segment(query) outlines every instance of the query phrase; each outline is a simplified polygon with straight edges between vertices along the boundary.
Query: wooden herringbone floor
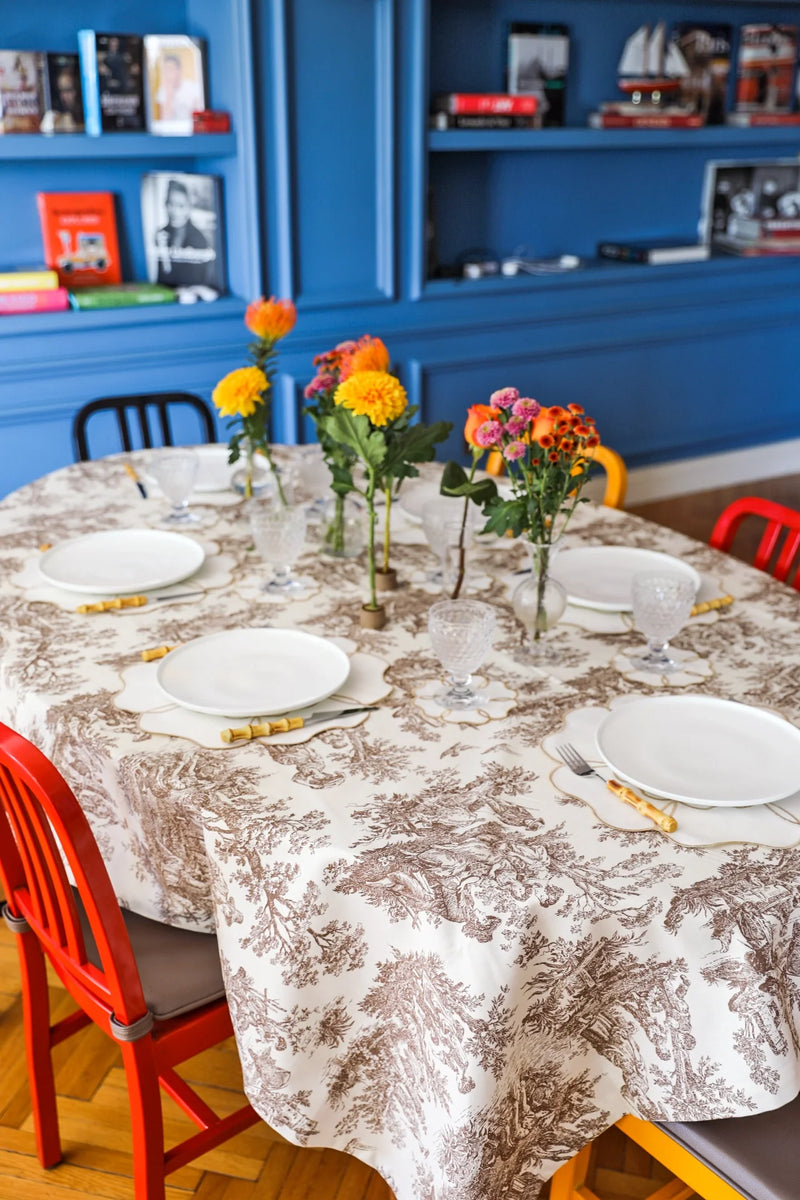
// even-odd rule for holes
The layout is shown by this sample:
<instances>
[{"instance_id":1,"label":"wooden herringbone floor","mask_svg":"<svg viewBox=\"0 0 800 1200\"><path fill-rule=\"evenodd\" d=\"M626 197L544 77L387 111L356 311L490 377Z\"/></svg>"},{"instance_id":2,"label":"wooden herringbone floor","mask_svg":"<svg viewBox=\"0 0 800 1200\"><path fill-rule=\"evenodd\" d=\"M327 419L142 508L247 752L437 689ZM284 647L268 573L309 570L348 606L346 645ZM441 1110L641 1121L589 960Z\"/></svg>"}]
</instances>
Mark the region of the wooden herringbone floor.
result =
<instances>
[{"instance_id":1,"label":"wooden herringbone floor","mask_svg":"<svg viewBox=\"0 0 800 1200\"><path fill-rule=\"evenodd\" d=\"M35 1155L22 1033L18 966L13 937L0 920L0 1200L75 1200L84 1196L113 1200L133 1200L126 1088L115 1044L91 1027L55 1050L64 1161L47 1173L40 1170ZM392 1200L392 1194L380 1177L362 1162L334 1150L298 1150L262 1124L246 1132L171 1177L167 1200ZM717 513L738 494L758 494L800 508L800 478L769 481L640 507L636 512L706 541ZM608 1130L598 1146L593 1186L602 1200L634 1200L647 1194L666 1173L615 1130ZM229 1111L241 1102L239 1063L234 1044L228 1043L186 1063L184 1073L218 1111ZM178 1141L193 1127L167 1098L164 1102L168 1139ZM54 979L52 995L54 1017L69 1011L72 1003Z\"/></svg>"}]
</instances>

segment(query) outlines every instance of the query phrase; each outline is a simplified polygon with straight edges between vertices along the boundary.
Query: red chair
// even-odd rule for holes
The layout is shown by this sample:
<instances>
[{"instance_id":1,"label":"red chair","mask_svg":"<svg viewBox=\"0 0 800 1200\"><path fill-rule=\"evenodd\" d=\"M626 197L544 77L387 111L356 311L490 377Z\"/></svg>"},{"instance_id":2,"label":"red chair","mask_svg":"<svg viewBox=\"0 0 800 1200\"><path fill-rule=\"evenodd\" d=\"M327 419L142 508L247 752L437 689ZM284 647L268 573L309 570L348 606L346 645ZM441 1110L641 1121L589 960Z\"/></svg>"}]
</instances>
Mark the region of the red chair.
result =
<instances>
[{"instance_id":1,"label":"red chair","mask_svg":"<svg viewBox=\"0 0 800 1200\"><path fill-rule=\"evenodd\" d=\"M769 571L775 578L800 590L800 512L783 505L757 497L745 497L732 502L717 519L709 540L711 546L724 551L729 551L739 527L746 517L755 516L764 519L767 523L752 564L759 569ZM785 538L773 565L769 565L784 530Z\"/></svg>"},{"instance_id":2,"label":"red chair","mask_svg":"<svg viewBox=\"0 0 800 1200\"><path fill-rule=\"evenodd\" d=\"M53 765L29 742L0 723L0 881L6 894L3 915L16 935L21 967L26 1048L38 1158L43 1167L53 1166L62 1159L51 1053L53 1047L92 1021L119 1042L128 1086L133 1138L134 1191L136 1200L164 1200L166 1175L260 1120L249 1104L220 1119L174 1070L175 1065L228 1037L232 1033L215 936L172 928L120 908L91 829L74 795ZM159 1084L201 1130L165 1152ZM79 1006L79 1010L51 1026L44 955ZM71 886L63 863L67 863L77 886Z\"/></svg>"}]
</instances>

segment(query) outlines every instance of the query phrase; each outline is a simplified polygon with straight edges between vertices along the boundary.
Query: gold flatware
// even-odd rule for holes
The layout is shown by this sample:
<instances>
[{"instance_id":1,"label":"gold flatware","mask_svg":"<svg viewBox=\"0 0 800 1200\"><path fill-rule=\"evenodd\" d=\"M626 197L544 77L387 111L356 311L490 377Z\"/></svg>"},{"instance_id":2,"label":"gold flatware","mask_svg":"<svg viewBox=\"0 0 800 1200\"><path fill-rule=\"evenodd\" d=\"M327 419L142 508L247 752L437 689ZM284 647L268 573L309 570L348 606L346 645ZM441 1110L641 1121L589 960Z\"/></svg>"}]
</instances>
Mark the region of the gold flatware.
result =
<instances>
[{"instance_id":1,"label":"gold flatware","mask_svg":"<svg viewBox=\"0 0 800 1200\"><path fill-rule=\"evenodd\" d=\"M119 597L90 604L84 604L77 607L74 612L83 614L110 611L133 607L140 607L152 602L186 599L203 595L202 590L193 592L149 597L142 595Z\"/></svg>"},{"instance_id":2,"label":"gold flatware","mask_svg":"<svg viewBox=\"0 0 800 1200\"><path fill-rule=\"evenodd\" d=\"M571 744L566 743L555 748L559 755L572 772L580 776L595 775L603 781L608 789L620 799L633 807L641 814L649 818L666 833L672 833L677 830L678 824L675 818L666 814L628 787L613 779L606 780L598 771L587 762Z\"/></svg>"},{"instance_id":3,"label":"gold flatware","mask_svg":"<svg viewBox=\"0 0 800 1200\"><path fill-rule=\"evenodd\" d=\"M249 740L260 737L267 737L277 733L284 733L323 721L364 712L374 711L378 705L370 705L337 710L320 711L306 718L298 717L284 717L276 720L247 725L243 727L226 729L221 732L221 738L226 744L236 740Z\"/></svg>"},{"instance_id":4,"label":"gold flatware","mask_svg":"<svg viewBox=\"0 0 800 1200\"><path fill-rule=\"evenodd\" d=\"M143 661L147 662L163 658L171 651L176 648L176 645L164 645L150 649L146 649L141 652L141 657Z\"/></svg>"},{"instance_id":5,"label":"gold flatware","mask_svg":"<svg viewBox=\"0 0 800 1200\"><path fill-rule=\"evenodd\" d=\"M720 609L728 606L734 602L734 597L727 593L726 595L702 602L696 603L692 608L690 612L690 616L696 616L714 610Z\"/></svg>"},{"instance_id":6,"label":"gold flatware","mask_svg":"<svg viewBox=\"0 0 800 1200\"><path fill-rule=\"evenodd\" d=\"M147 499L147 491L138 474L132 465L128 463L124 463L123 468L128 476L134 481L143 499Z\"/></svg>"}]
</instances>

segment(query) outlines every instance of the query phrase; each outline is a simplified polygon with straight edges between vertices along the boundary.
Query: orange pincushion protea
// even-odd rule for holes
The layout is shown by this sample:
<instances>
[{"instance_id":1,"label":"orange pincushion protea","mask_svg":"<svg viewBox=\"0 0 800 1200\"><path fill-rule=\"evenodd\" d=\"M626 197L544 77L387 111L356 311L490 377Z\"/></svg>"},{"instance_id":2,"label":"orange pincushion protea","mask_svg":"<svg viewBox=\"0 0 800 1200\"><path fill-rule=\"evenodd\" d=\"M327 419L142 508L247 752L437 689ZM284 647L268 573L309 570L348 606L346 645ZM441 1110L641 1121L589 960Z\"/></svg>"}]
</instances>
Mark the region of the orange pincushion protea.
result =
<instances>
[{"instance_id":1,"label":"orange pincushion protea","mask_svg":"<svg viewBox=\"0 0 800 1200\"><path fill-rule=\"evenodd\" d=\"M364 335L355 344L354 348L343 358L341 368L341 381L345 380L357 372L370 371L389 372L390 358L388 350L380 338Z\"/></svg>"},{"instance_id":2,"label":"orange pincushion protea","mask_svg":"<svg viewBox=\"0 0 800 1200\"><path fill-rule=\"evenodd\" d=\"M248 417L255 413L259 405L264 405L264 393L269 385L265 373L257 367L249 366L231 371L218 383L212 394L212 400L222 417Z\"/></svg>"},{"instance_id":3,"label":"orange pincushion protea","mask_svg":"<svg viewBox=\"0 0 800 1200\"><path fill-rule=\"evenodd\" d=\"M267 300L262 297L248 304L245 315L245 324L250 331L260 338L274 342L286 336L294 328L296 321L296 308L291 300L276 299L272 296Z\"/></svg>"},{"instance_id":4,"label":"orange pincushion protea","mask_svg":"<svg viewBox=\"0 0 800 1200\"><path fill-rule=\"evenodd\" d=\"M395 377L382 370L364 370L355 373L340 383L334 396L335 403L344 407L359 415L366 415L374 426L384 426L401 415L406 409L408 402L406 391Z\"/></svg>"}]
</instances>

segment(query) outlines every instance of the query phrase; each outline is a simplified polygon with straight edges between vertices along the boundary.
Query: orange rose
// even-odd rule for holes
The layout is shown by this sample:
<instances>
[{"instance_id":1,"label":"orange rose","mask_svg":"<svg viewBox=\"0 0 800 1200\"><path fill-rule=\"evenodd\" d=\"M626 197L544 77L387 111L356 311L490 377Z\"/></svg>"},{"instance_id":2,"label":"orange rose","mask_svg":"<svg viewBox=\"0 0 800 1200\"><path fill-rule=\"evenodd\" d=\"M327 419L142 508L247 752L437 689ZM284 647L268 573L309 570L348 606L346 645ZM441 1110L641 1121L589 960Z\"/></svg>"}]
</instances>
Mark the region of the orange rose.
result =
<instances>
[{"instance_id":1,"label":"orange rose","mask_svg":"<svg viewBox=\"0 0 800 1200\"><path fill-rule=\"evenodd\" d=\"M248 305L245 315L245 326L256 336L265 340L276 341L287 335L293 329L296 322L296 310L292 300L276 300L273 296L266 300L261 297Z\"/></svg>"},{"instance_id":2,"label":"orange rose","mask_svg":"<svg viewBox=\"0 0 800 1200\"><path fill-rule=\"evenodd\" d=\"M487 405L476 404L469 408L467 419L464 430L464 437L470 447L481 451L485 449L475 441L475 434L480 426L486 422L497 418L500 411Z\"/></svg>"}]
</instances>

